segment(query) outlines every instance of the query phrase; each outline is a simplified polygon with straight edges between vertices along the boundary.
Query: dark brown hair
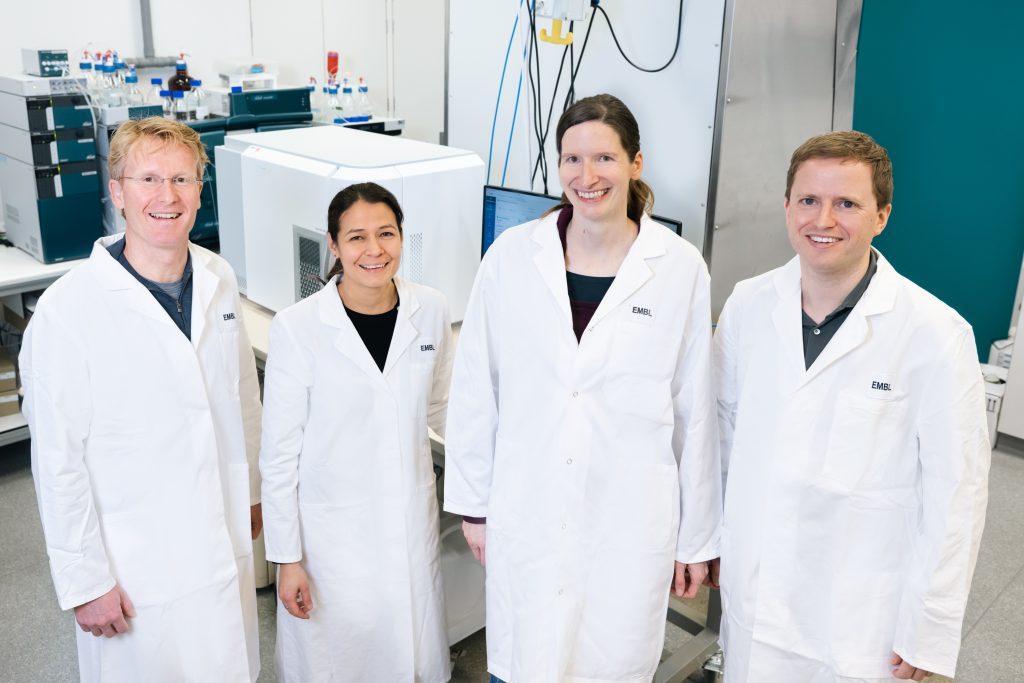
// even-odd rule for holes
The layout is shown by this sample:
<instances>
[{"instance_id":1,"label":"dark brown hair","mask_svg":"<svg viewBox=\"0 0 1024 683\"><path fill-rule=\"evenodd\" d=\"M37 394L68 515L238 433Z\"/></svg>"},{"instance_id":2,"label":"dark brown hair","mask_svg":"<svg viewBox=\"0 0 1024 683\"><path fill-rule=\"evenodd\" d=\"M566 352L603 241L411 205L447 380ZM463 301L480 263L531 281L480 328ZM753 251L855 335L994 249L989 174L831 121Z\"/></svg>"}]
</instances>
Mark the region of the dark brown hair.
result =
<instances>
[{"instance_id":1,"label":"dark brown hair","mask_svg":"<svg viewBox=\"0 0 1024 683\"><path fill-rule=\"evenodd\" d=\"M640 133L636 119L626 105L618 98L609 94L600 94L578 100L561 115L556 128L556 145L560 165L563 137L567 130L577 125L592 121L604 123L615 131L623 148L627 152L630 162L634 160L640 151ZM631 220L639 224L643 214L653 211L654 198L653 191L642 179L631 179L629 185L627 215ZM571 205L564 191L560 203L548 212L556 211Z\"/></svg>"},{"instance_id":2,"label":"dark brown hair","mask_svg":"<svg viewBox=\"0 0 1024 683\"><path fill-rule=\"evenodd\" d=\"M396 220L396 226L400 235L402 234L404 217L402 209L396 197L387 189L375 183L366 182L351 185L338 192L332 200L328 208L327 217L327 230L332 241L337 245L341 215L359 201L363 201L372 204L382 203L392 210ZM326 278L327 282L344 270L340 259L336 259Z\"/></svg>"},{"instance_id":3,"label":"dark brown hair","mask_svg":"<svg viewBox=\"0 0 1024 683\"><path fill-rule=\"evenodd\" d=\"M810 138L793 152L787 176L785 199L789 199L795 175L801 164L812 159L838 159L864 163L871 168L873 190L879 210L891 204L893 195L893 174L892 163L885 148L881 146L869 135L856 131L834 131Z\"/></svg>"}]
</instances>

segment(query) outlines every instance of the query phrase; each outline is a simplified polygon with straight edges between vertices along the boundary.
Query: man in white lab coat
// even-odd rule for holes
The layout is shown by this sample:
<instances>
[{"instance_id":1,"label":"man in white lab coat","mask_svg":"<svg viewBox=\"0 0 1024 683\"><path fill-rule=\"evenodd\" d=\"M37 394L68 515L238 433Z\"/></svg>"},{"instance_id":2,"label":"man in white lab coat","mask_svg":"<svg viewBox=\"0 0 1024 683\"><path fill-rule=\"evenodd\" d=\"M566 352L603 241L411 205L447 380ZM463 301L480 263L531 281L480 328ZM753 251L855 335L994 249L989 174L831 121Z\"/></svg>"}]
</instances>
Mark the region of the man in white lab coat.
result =
<instances>
[{"instance_id":1,"label":"man in white lab coat","mask_svg":"<svg viewBox=\"0 0 1024 683\"><path fill-rule=\"evenodd\" d=\"M983 385L971 327L953 310L900 275L870 243L884 229L891 210L892 167L886 151L865 134L846 131L813 137L793 153L784 201L787 231L797 257L782 267L738 284L722 312L715 337L716 374L726 491L721 580L725 613L722 632L728 683L821 683L924 678L933 672L953 676L960 644L961 624L984 523L989 459Z\"/></svg>"},{"instance_id":2,"label":"man in white lab coat","mask_svg":"<svg viewBox=\"0 0 1024 683\"><path fill-rule=\"evenodd\" d=\"M122 123L110 144L110 192L127 223L125 234L98 239L90 258L50 287L41 298L27 330L20 359L32 442L32 467L52 574L60 606L76 613L80 673L82 681L255 681L259 668L251 539L261 527L257 465L260 415L259 393L253 355L242 323L235 275L220 257L187 241L199 206L206 155L197 133L181 124L156 118Z\"/></svg>"}]
</instances>

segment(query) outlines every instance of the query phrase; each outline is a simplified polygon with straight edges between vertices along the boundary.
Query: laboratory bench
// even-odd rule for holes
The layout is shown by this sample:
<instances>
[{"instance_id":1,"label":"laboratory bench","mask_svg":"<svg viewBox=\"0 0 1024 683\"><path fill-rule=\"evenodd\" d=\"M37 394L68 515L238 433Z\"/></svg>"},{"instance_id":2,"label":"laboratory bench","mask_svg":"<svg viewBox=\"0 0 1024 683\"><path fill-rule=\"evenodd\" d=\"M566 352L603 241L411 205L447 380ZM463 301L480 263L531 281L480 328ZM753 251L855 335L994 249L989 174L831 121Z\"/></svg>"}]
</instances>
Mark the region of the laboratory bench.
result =
<instances>
[{"instance_id":1,"label":"laboratory bench","mask_svg":"<svg viewBox=\"0 0 1024 683\"><path fill-rule=\"evenodd\" d=\"M25 293L44 289L83 260L77 260L48 264L44 264L17 248L8 246L0 246L0 301L5 309L9 309L17 315L21 315L21 301L15 302L15 298ZM10 415L0 416L0 447L27 439L29 435L27 423L20 411Z\"/></svg>"}]
</instances>

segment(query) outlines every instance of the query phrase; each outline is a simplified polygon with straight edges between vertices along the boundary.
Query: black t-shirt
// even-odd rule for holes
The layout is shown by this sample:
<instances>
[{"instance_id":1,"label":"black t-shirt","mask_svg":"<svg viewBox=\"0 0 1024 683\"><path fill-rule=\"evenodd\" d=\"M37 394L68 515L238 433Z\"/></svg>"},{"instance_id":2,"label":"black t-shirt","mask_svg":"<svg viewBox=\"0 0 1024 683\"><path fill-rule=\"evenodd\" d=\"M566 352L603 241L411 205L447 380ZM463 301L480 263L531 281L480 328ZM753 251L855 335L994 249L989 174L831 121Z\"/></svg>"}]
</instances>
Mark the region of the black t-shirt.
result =
<instances>
[{"instance_id":1,"label":"black t-shirt","mask_svg":"<svg viewBox=\"0 0 1024 683\"><path fill-rule=\"evenodd\" d=\"M398 301L392 310L378 314L365 314L357 312L345 307L347 314L374 361L382 372L384 368L396 324L399 303Z\"/></svg>"}]
</instances>

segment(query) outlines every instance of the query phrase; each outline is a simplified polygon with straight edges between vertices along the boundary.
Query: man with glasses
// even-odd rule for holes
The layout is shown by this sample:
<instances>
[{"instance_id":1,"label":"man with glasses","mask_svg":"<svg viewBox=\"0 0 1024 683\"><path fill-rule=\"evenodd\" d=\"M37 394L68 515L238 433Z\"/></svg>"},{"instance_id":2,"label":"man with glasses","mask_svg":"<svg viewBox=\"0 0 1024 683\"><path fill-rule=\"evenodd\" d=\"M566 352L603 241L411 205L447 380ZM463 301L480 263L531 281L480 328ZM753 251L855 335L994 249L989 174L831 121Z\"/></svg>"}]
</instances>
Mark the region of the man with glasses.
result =
<instances>
[{"instance_id":1,"label":"man with glasses","mask_svg":"<svg viewBox=\"0 0 1024 683\"><path fill-rule=\"evenodd\" d=\"M242 323L235 274L220 257L187 241L198 210L207 155L197 133L186 126L159 118L121 123L109 146L110 195L126 220L125 234L100 238L88 260L55 283L41 297L27 331L20 360L32 443L32 467L52 575L60 606L75 611L80 672L82 681L254 681L259 673L252 544L261 527L257 462L261 411L254 358Z\"/></svg>"},{"instance_id":2,"label":"man with glasses","mask_svg":"<svg viewBox=\"0 0 1024 683\"><path fill-rule=\"evenodd\" d=\"M920 681L933 673L953 677L960 645L962 621L985 518L990 455L983 384L972 329L955 311L899 274L870 243L886 226L892 207L892 165L885 149L864 133L840 130L811 138L792 154L784 200L787 234L797 256L782 267L736 285L721 314L714 340L723 465L727 470L721 574L726 681L730 683L858 683L896 679Z\"/></svg>"}]
</instances>

